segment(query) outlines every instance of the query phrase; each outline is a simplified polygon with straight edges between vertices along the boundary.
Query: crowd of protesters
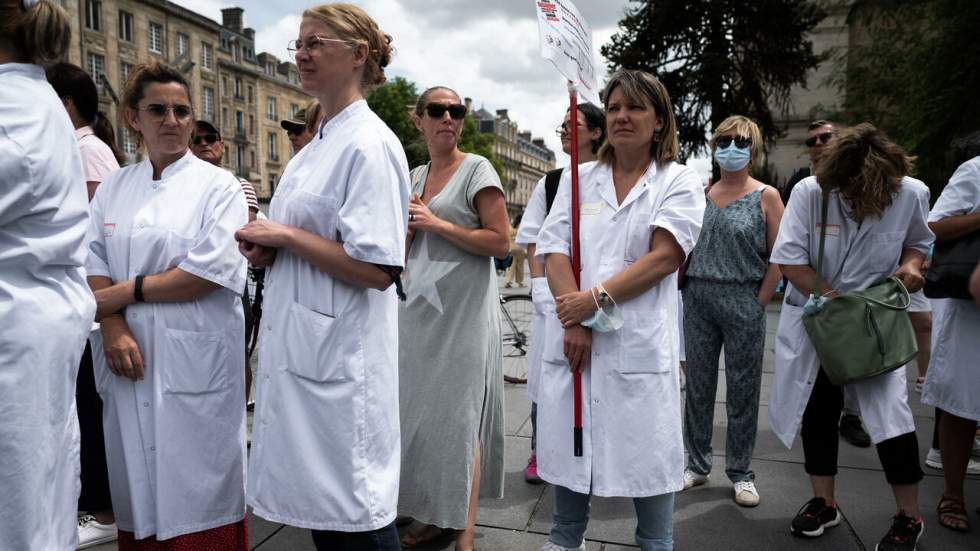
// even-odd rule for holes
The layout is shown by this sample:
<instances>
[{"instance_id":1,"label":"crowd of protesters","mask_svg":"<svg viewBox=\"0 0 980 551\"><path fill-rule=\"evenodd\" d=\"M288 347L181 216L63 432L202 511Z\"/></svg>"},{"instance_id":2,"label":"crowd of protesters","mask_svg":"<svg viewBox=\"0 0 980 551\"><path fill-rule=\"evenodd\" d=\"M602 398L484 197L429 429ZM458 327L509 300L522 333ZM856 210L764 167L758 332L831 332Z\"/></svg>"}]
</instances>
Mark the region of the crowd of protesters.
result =
<instances>
[{"instance_id":1,"label":"crowd of protesters","mask_svg":"<svg viewBox=\"0 0 980 551\"><path fill-rule=\"evenodd\" d=\"M385 82L393 41L364 10L347 3L305 9L291 50L312 103L282 124L295 150L264 216L252 185L221 168L224 146L218 127L194 117L194 89L179 71L155 61L133 68L121 96L121 120L138 137L144 160L126 166L88 74L62 60L70 40L67 14L51 0L0 0L0 339L0 482L0 542L13 549L75 549L117 539L121 550L248 549L247 504L258 517L310 530L317 550L397 550L451 535L458 551L474 550L478 497L502 497L504 476L503 381L498 291L493 259L520 252L514 279L520 287L526 249L534 311L528 373L533 431L525 481L553 485L554 519L544 551L583 550L592 496L632 497L637 513L636 543L645 551L673 550L674 494L709 483L719 362L725 350L727 432L724 464L736 505L754 508L770 481L757 479L751 463L758 427L767 308L782 287L768 423L788 448L800 437L812 495L785 525L800 538L817 538L843 519L835 495L839 438L876 449L896 506L877 550L913 551L925 527L918 505L922 467L904 367L840 382L822 357L809 317L890 281L905 298L916 390L937 414L927 465L943 469L945 484L937 506L939 525L958 532L972 529L963 476L974 471L980 403L980 265L950 293L930 300L922 291L934 245L938 264L976 243L980 232L980 154L971 151L929 210L929 187L913 177L915 159L874 126L813 121L808 140L812 163L780 191L751 175L765 153L759 125L745 116L729 116L714 129L708 145L721 177L708 186L680 161L677 123L668 90L654 75L626 69L609 76L600 105L582 104L557 129L566 153L572 153L571 125L578 126L578 208L572 209L572 171L562 168L541 178L522 217L511 228L500 178L488 159L458 149L467 109L456 91L439 85L422 92L411 115L432 160L410 168L398 138L368 106L364 96ZM249 267L265 270L264 316L253 320L245 283ZM246 438L252 376L246 346L252 333L260 337L252 441ZM582 440L572 437L573 373L581 378ZM686 389L682 393L681 360L686 359Z\"/></svg>"}]
</instances>

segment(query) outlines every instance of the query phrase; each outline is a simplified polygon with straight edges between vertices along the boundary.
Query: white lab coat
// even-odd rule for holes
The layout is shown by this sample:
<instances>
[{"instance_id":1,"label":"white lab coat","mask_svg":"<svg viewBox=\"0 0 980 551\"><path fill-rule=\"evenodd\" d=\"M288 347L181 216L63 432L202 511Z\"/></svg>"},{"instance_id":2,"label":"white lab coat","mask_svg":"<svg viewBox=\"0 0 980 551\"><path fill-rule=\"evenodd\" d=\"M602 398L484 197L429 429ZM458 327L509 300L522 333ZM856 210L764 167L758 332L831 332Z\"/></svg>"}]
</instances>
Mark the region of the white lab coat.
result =
<instances>
[{"instance_id":1,"label":"white lab coat","mask_svg":"<svg viewBox=\"0 0 980 551\"><path fill-rule=\"evenodd\" d=\"M824 288L834 288L843 293L865 289L888 278L897 270L903 249L912 248L926 253L934 238L926 223L929 189L920 181L905 176L898 192L880 218L868 218L860 225L850 217L851 208L835 191L830 194L823 270ZM800 426L819 368L816 352L803 326L803 306L807 299L789 283L781 310L775 345L775 372L769 407L769 421L776 435L787 447L791 447ZM775 264L816 266L820 236L821 190L814 176L797 183L786 208L770 259ZM903 368L849 385L873 443L877 443L915 430L912 413L908 405L906 377Z\"/></svg>"},{"instance_id":2,"label":"white lab coat","mask_svg":"<svg viewBox=\"0 0 980 551\"><path fill-rule=\"evenodd\" d=\"M980 310L972 301L960 299L935 299L933 350L923 389L922 402L942 409L962 418L980 420L980 372L977 368L980 350ZM929 222L935 222L951 216L966 215L980 212L980 155L959 166L942 192L929 214Z\"/></svg>"},{"instance_id":3,"label":"white lab coat","mask_svg":"<svg viewBox=\"0 0 980 551\"><path fill-rule=\"evenodd\" d=\"M546 277L532 277L531 282L531 290L533 309L531 333L531 339L527 356L527 391L531 402L537 402L538 389L540 385L540 373L543 354L543 345L546 341L546 317L555 313L555 304ZM545 178L541 178L532 191L531 196L525 208L515 241L517 245L525 248L536 243L539 232L548 214Z\"/></svg>"},{"instance_id":4,"label":"white lab coat","mask_svg":"<svg viewBox=\"0 0 980 551\"><path fill-rule=\"evenodd\" d=\"M331 277L287 249L281 249L267 274L259 359L255 418L249 470L248 502L262 518L304 528L352 532L374 530L392 522L396 512L400 467L397 304L394 286L382 292L346 284ZM400 267L404 265L409 181L406 157L397 138L361 99L324 123L316 137L289 162L270 205L270 219L340 242L349 256L363 262Z\"/></svg>"},{"instance_id":5,"label":"white lab coat","mask_svg":"<svg viewBox=\"0 0 980 551\"><path fill-rule=\"evenodd\" d=\"M683 487L683 453L680 394L678 376L677 283L675 272L636 298L618 303L626 322L620 330L608 333L593 332L591 365L582 375L584 456L573 457L573 409L572 376L563 353L564 331L556 316L549 316L538 400L538 432L537 453L539 474L547 481L578 492L604 496L643 497L678 491ZM659 167L653 162L620 206L617 202L610 164L590 163L580 166L581 203L580 207L581 287L585 290L615 275L649 252L652 232L659 227L669 231L687 255L694 248L701 228L706 197L696 172L674 162ZM538 237L537 253L570 255L570 174L565 173L551 211Z\"/></svg>"},{"instance_id":6,"label":"white lab coat","mask_svg":"<svg viewBox=\"0 0 980 551\"><path fill-rule=\"evenodd\" d=\"M118 526L140 539L155 535L159 541L240 521L244 516L245 427L244 396L244 321L240 298L245 285L246 262L238 252L234 232L247 222L246 200L237 179L227 171L196 158L189 152L164 169L160 180L153 181L150 160L113 172L98 188L91 205L90 250L87 264L89 276L106 276L115 283L163 272L174 267L222 286L199 300L176 303L135 303L125 309L125 319L139 345L144 362L144 379L138 382L112 373L106 365L101 332L91 338L96 385L103 400L103 422L112 502Z\"/></svg>"},{"instance_id":7,"label":"white lab coat","mask_svg":"<svg viewBox=\"0 0 980 551\"><path fill-rule=\"evenodd\" d=\"M0 329L0 548L23 550L74 550L77 538L76 511L79 492L79 437L75 403L76 373L95 310L95 302L84 279L85 234L88 223L87 197L80 158L72 127L63 106L38 65L0 63Z\"/></svg>"}]
</instances>

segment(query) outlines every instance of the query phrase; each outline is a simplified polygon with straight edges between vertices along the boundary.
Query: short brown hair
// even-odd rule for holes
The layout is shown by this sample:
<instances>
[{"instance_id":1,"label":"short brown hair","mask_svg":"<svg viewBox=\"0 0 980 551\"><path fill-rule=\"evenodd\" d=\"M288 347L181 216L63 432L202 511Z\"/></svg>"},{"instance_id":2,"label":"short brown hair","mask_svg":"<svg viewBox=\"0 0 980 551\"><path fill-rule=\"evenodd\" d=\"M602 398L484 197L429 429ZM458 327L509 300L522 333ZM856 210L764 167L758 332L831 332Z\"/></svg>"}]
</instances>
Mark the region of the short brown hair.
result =
<instances>
[{"instance_id":1,"label":"short brown hair","mask_svg":"<svg viewBox=\"0 0 980 551\"><path fill-rule=\"evenodd\" d=\"M675 160L679 150L679 142L677 134L677 125L669 95L663 84L652 74L638 70L620 70L613 74L602 92L602 96L608 124L608 109L609 99L613 91L619 86L628 100L637 105L648 105L662 119L663 127L652 136L651 153L655 161L660 164ZM598 151L599 162L609 164L615 159L615 147L607 140Z\"/></svg>"},{"instance_id":2,"label":"short brown hair","mask_svg":"<svg viewBox=\"0 0 980 551\"><path fill-rule=\"evenodd\" d=\"M193 105L190 86L185 77L175 68L152 59L149 63L138 65L132 69L123 90L120 103L125 108L120 111L120 116L123 116L123 122L132 131L139 134L131 125L127 117L121 115L126 109L134 111L138 110L139 101L143 99L146 86L152 83L160 83L165 84L175 82L183 86L186 92L192 109Z\"/></svg>"},{"instance_id":3,"label":"short brown hair","mask_svg":"<svg viewBox=\"0 0 980 551\"><path fill-rule=\"evenodd\" d=\"M709 146L713 157L716 147L717 139L726 134L734 130L740 136L751 138L750 153L750 167L759 157L763 151L762 134L757 124L749 118L739 115L732 115L721 122L715 130L709 141Z\"/></svg>"},{"instance_id":4,"label":"short brown hair","mask_svg":"<svg viewBox=\"0 0 980 551\"><path fill-rule=\"evenodd\" d=\"M821 127L826 126L830 126L836 130L840 129L836 123L826 120L822 119L818 119L809 123L807 130L812 131Z\"/></svg>"},{"instance_id":5,"label":"short brown hair","mask_svg":"<svg viewBox=\"0 0 980 551\"><path fill-rule=\"evenodd\" d=\"M0 0L0 47L11 50L20 61L31 63L48 63L61 60L67 51L71 40L71 32L68 16L62 8L49 0L41 0L29 8L25 9L21 0Z\"/></svg>"},{"instance_id":6,"label":"short brown hair","mask_svg":"<svg viewBox=\"0 0 980 551\"><path fill-rule=\"evenodd\" d=\"M352 4L342 3L331 3L306 9L303 13L303 17L310 17L320 20L336 32L339 38L355 43L365 43L368 51L361 82L362 89L368 91L385 83L384 69L391 61L393 50L390 44L393 37L382 32L375 21L361 8Z\"/></svg>"},{"instance_id":7,"label":"short brown hair","mask_svg":"<svg viewBox=\"0 0 980 551\"><path fill-rule=\"evenodd\" d=\"M915 158L908 155L902 147L889 140L885 134L869 123L864 123L842 131L816 164L816 179L825 194L836 189L853 204L852 218L859 223L869 216L880 216L892 202L893 196L900 188L902 178L913 173Z\"/></svg>"}]
</instances>

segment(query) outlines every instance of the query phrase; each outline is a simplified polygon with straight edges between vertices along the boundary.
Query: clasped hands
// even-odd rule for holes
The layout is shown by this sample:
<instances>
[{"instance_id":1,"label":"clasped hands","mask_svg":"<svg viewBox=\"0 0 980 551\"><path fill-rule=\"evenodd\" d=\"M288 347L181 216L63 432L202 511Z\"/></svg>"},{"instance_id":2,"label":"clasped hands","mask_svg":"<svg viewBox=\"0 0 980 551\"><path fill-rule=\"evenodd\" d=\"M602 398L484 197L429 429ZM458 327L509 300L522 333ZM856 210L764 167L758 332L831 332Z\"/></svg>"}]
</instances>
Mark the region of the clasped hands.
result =
<instances>
[{"instance_id":1,"label":"clasped hands","mask_svg":"<svg viewBox=\"0 0 980 551\"><path fill-rule=\"evenodd\" d=\"M257 219L245 225L235 233L235 238L238 243L239 252L255 267L268 267L274 263L278 247L283 246L288 239L290 227L270 220Z\"/></svg>"},{"instance_id":2,"label":"clasped hands","mask_svg":"<svg viewBox=\"0 0 980 551\"><path fill-rule=\"evenodd\" d=\"M582 371L588 367L591 356L592 330L579 324L589 318L598 309L597 302L592 289L583 291L575 291L561 295L555 298L557 316L565 329L563 340L563 351L572 372Z\"/></svg>"}]
</instances>

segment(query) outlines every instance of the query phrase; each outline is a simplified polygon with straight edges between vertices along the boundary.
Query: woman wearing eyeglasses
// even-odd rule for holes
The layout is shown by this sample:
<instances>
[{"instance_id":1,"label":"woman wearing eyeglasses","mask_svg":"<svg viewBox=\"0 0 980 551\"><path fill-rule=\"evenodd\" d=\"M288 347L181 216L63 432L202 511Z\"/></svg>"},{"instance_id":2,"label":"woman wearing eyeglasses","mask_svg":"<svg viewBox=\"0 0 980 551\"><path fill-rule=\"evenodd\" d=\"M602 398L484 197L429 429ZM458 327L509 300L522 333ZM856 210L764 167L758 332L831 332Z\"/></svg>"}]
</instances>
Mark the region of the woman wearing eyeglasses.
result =
<instances>
[{"instance_id":1,"label":"woman wearing eyeglasses","mask_svg":"<svg viewBox=\"0 0 980 551\"><path fill-rule=\"evenodd\" d=\"M736 115L727 118L717 127L709 143L722 177L708 189L702 232L690 258L684 290L684 330L687 366L687 396L685 404L685 442L688 453L688 463L684 475L685 489L706 483L712 468L711 436L721 348L725 349L726 405L727 413L726 474L734 486L734 501L741 506L758 506L759 498L750 464L755 442L766 328L766 310L781 277L778 267L769 263L769 254L778 232L783 206L777 189L751 178L749 171L762 152L762 137L758 126L748 118Z\"/></svg>"},{"instance_id":2,"label":"woman wearing eyeglasses","mask_svg":"<svg viewBox=\"0 0 980 551\"><path fill-rule=\"evenodd\" d=\"M187 148L194 125L189 86L179 71L155 62L135 68L121 97L125 120L147 151L145 160L112 173L99 187L92 202L91 241L87 267L89 284L96 297L102 334L92 340L96 385L104 402L103 419L110 487L121 550L247 549L244 495L245 441L244 378L244 324L240 296L245 284L246 265L237 248L233 233L247 222L247 205L241 186L231 173L195 157Z\"/></svg>"},{"instance_id":3,"label":"woman wearing eyeglasses","mask_svg":"<svg viewBox=\"0 0 980 551\"><path fill-rule=\"evenodd\" d=\"M412 170L412 199L409 209L409 250L406 275L407 301L399 314L399 354L402 437L402 472L398 513L416 520L402 539L402 547L413 547L450 531L456 531L456 550L472 551L478 495L503 496L503 385L498 293L491 257L505 257L509 249L509 225L503 192L495 169L487 159L458 150L466 109L457 93L445 87L426 89L416 104L414 119L427 144L431 162Z\"/></svg>"},{"instance_id":4,"label":"woman wearing eyeglasses","mask_svg":"<svg viewBox=\"0 0 980 551\"><path fill-rule=\"evenodd\" d=\"M304 10L298 40L288 45L295 55L303 89L318 99L323 119L309 143L290 160L270 205L269 220L256 220L237 232L241 250L256 266L268 266L257 375L256 402L247 497L257 516L310 530L318 550L398 550L398 535L394 523L398 496L399 462L397 289L404 260L409 186L407 161L398 138L368 107L364 94L385 82L384 69L392 57L391 40L363 10L350 4L328 4Z\"/></svg>"}]
</instances>

